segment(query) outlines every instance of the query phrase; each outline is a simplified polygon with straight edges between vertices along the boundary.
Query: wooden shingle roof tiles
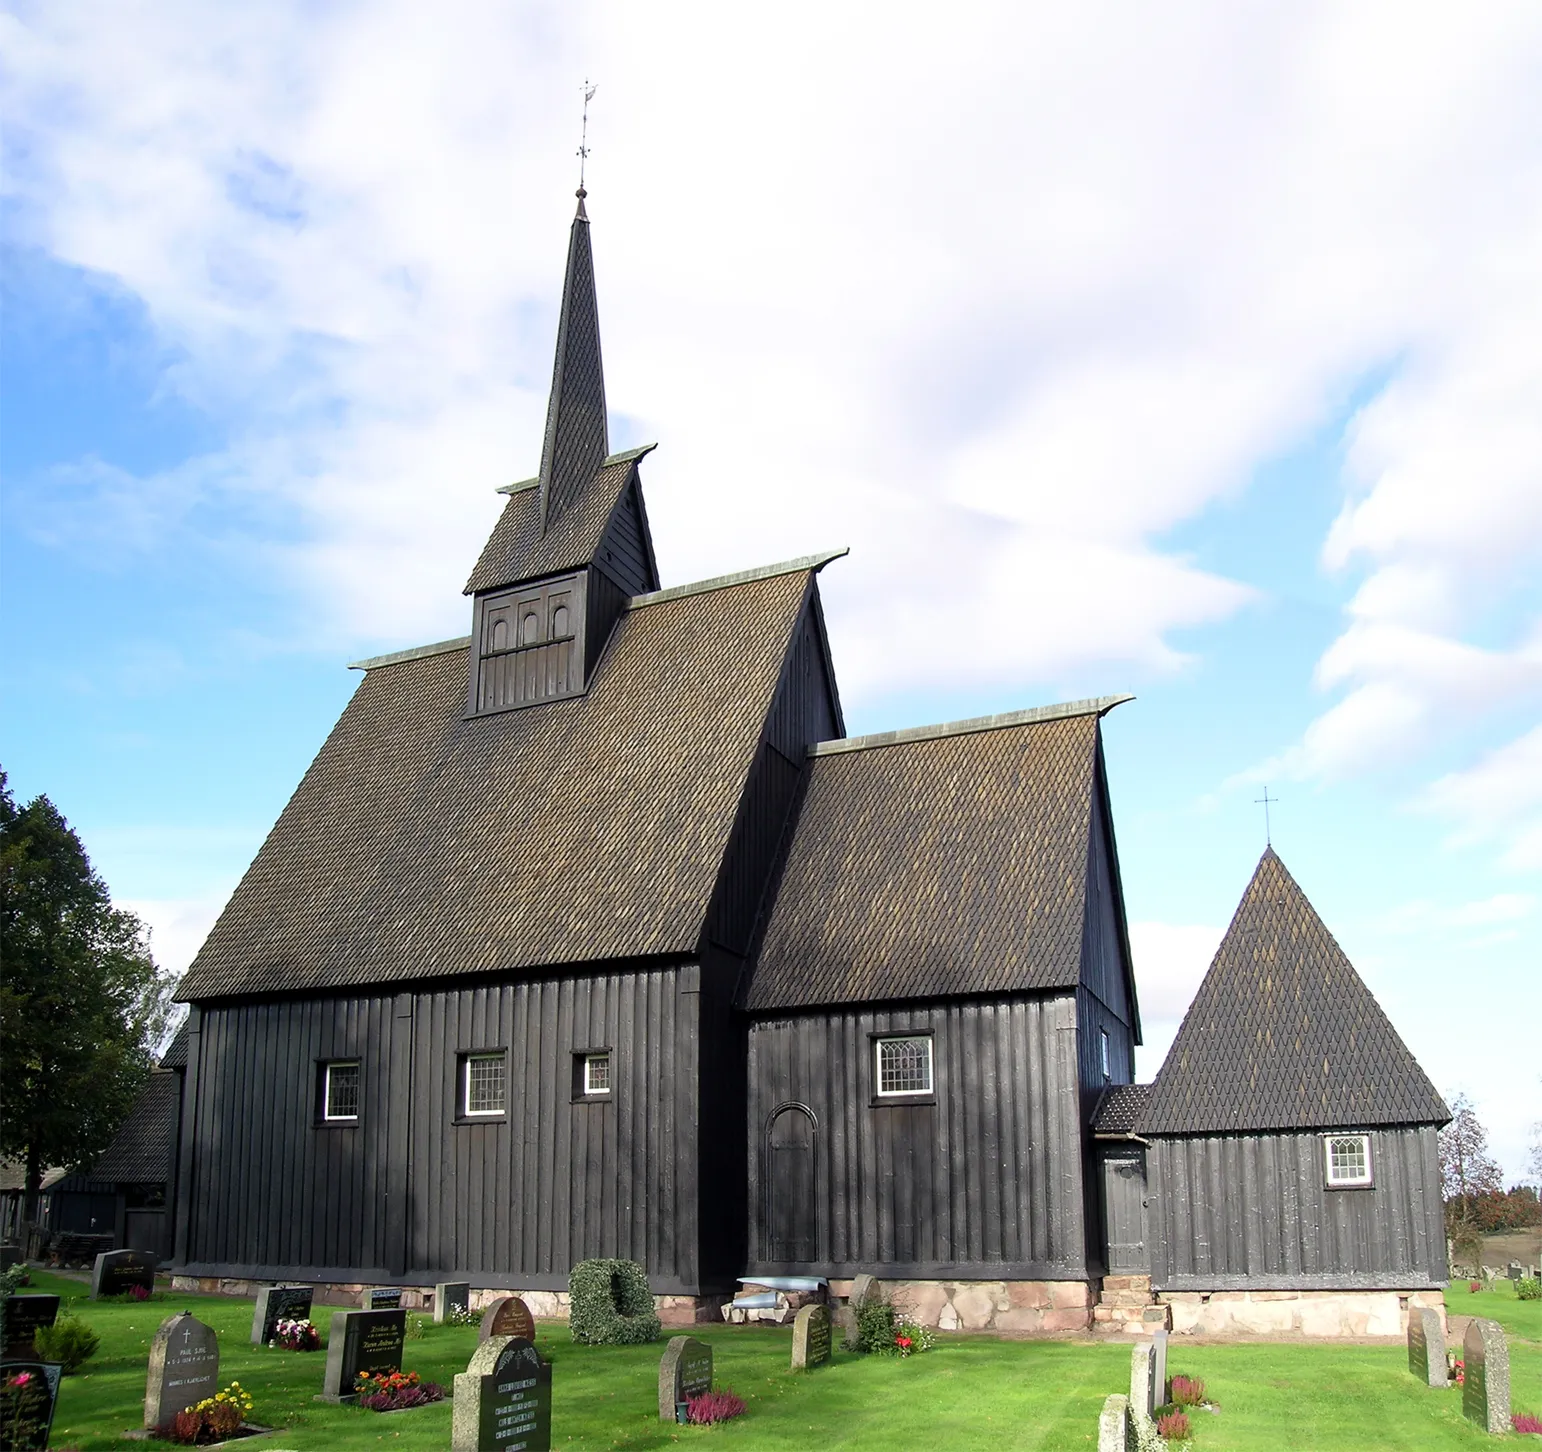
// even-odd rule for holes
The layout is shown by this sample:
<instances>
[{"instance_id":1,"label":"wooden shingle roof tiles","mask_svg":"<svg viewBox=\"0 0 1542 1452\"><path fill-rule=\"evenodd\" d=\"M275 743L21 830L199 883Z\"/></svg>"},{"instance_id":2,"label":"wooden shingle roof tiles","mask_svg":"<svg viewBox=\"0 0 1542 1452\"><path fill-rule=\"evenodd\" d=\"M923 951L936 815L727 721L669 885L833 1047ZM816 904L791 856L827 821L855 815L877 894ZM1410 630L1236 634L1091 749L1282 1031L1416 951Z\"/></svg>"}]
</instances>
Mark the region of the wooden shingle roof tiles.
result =
<instances>
[{"instance_id":1,"label":"wooden shingle roof tiles","mask_svg":"<svg viewBox=\"0 0 1542 1452\"><path fill-rule=\"evenodd\" d=\"M172 1158L176 1148L183 1076L170 1070L152 1073L144 1090L111 1143L91 1168L90 1174L93 1179L121 1184L155 1184L170 1179Z\"/></svg>"}]
</instances>

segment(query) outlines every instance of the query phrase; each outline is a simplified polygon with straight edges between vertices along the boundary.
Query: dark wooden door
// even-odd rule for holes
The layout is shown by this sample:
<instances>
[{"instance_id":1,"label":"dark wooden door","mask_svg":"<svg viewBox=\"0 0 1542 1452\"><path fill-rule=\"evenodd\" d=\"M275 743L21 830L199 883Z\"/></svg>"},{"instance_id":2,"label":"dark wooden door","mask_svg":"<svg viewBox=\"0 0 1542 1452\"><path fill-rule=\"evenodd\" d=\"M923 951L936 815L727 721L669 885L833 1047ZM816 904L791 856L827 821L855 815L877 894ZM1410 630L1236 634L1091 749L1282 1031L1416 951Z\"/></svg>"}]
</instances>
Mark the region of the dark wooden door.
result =
<instances>
[{"instance_id":1,"label":"dark wooden door","mask_svg":"<svg viewBox=\"0 0 1542 1452\"><path fill-rule=\"evenodd\" d=\"M1147 1240L1147 1200L1144 1150L1137 1145L1103 1150L1102 1169L1107 1269L1110 1274L1146 1274L1150 1268Z\"/></svg>"},{"instance_id":2,"label":"dark wooden door","mask_svg":"<svg viewBox=\"0 0 1542 1452\"><path fill-rule=\"evenodd\" d=\"M815 1170L814 1154L816 1126L812 1113L802 1106L786 1106L775 1113L768 1128L766 1160L768 1259L775 1262L810 1262L815 1258L816 1231Z\"/></svg>"}]
</instances>

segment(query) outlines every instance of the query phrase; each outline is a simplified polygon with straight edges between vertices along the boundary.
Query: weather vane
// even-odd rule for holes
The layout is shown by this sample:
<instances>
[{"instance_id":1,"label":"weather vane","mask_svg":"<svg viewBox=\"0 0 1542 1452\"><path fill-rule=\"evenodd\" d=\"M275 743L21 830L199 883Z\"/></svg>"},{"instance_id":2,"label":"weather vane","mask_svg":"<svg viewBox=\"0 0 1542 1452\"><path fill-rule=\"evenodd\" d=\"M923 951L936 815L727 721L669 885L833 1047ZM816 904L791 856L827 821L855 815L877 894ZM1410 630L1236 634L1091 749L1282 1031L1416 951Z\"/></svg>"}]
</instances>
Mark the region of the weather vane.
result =
<instances>
[{"instance_id":1,"label":"weather vane","mask_svg":"<svg viewBox=\"0 0 1542 1452\"><path fill-rule=\"evenodd\" d=\"M1262 798L1255 799L1255 804L1262 804L1265 810L1266 832L1266 846L1272 847L1272 837L1270 823L1270 814L1269 810L1271 803L1278 804L1279 797L1270 798L1267 784L1265 784Z\"/></svg>"},{"instance_id":2,"label":"weather vane","mask_svg":"<svg viewBox=\"0 0 1542 1452\"><path fill-rule=\"evenodd\" d=\"M580 182L578 193L580 198L586 197L585 182L585 168L589 150L587 146L587 113L589 104L596 92L597 86L589 82L586 77L583 87L584 94L581 137L581 144L577 154L580 160Z\"/></svg>"}]
</instances>

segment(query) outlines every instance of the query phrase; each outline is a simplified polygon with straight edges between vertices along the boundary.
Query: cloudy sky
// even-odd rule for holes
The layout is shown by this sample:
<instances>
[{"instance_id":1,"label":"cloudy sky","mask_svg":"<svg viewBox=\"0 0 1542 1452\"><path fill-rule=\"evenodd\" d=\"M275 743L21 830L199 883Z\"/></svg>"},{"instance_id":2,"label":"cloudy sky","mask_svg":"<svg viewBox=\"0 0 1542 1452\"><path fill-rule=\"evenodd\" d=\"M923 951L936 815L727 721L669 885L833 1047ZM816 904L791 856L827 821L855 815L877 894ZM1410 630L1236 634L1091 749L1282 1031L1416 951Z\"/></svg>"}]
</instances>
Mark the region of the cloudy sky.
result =
<instances>
[{"instance_id":1,"label":"cloudy sky","mask_svg":"<svg viewBox=\"0 0 1542 1452\"><path fill-rule=\"evenodd\" d=\"M19 796L48 791L79 829L115 892L145 913L164 964L183 967L357 681L345 661L466 631L461 586L508 483L537 467L585 76L596 81L588 175L614 447L658 440L644 479L665 584L846 544L853 552L822 576L850 729L857 732L1131 690L1105 731L1147 1036L1139 1071L1153 1074L1264 845L1261 788L1277 796L1273 841L1442 1091L1472 1095L1513 1178L1542 1105L1536 1066L1542 967L1542 11L1536 5L868 5L261 3L0 3L4 79L3 760Z\"/></svg>"}]
</instances>

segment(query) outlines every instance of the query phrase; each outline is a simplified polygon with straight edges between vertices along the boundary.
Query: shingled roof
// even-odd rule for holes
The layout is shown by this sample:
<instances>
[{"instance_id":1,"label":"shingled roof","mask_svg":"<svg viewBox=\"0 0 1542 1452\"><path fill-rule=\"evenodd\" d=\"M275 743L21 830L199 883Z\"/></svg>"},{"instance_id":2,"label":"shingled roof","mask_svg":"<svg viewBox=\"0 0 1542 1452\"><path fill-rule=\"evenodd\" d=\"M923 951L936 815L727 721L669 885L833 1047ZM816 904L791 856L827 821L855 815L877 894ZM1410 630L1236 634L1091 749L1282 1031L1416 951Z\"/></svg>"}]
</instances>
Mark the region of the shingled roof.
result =
<instances>
[{"instance_id":1,"label":"shingled roof","mask_svg":"<svg viewBox=\"0 0 1542 1452\"><path fill-rule=\"evenodd\" d=\"M169 1071L151 1073L147 1086L112 1142L90 1170L91 1178L123 1184L152 1184L168 1181L176 1143L182 1083L182 1075Z\"/></svg>"},{"instance_id":2,"label":"shingled roof","mask_svg":"<svg viewBox=\"0 0 1542 1452\"><path fill-rule=\"evenodd\" d=\"M695 951L728 837L797 619L810 588L809 568L721 588L635 600L623 614L585 695L466 720L467 651L464 644L370 669L178 987L180 999L195 1001L242 993L342 987Z\"/></svg>"},{"instance_id":3,"label":"shingled roof","mask_svg":"<svg viewBox=\"0 0 1542 1452\"><path fill-rule=\"evenodd\" d=\"M1094 1133L1100 1136L1121 1137L1130 1135L1135 1131L1150 1097L1153 1086L1149 1084L1110 1085L1100 1096L1093 1118Z\"/></svg>"},{"instance_id":4,"label":"shingled roof","mask_svg":"<svg viewBox=\"0 0 1542 1452\"><path fill-rule=\"evenodd\" d=\"M822 745L809 761L806 790L745 1002L752 1011L860 1002L1075 987L1080 977L1089 847L1098 767L1098 719L1120 697L1022 715L1010 726L985 722Z\"/></svg>"},{"instance_id":5,"label":"shingled roof","mask_svg":"<svg viewBox=\"0 0 1542 1452\"><path fill-rule=\"evenodd\" d=\"M1447 1107L1273 848L1266 850L1156 1080L1139 1128L1142 1134L1220 1133L1448 1122Z\"/></svg>"}]
</instances>

